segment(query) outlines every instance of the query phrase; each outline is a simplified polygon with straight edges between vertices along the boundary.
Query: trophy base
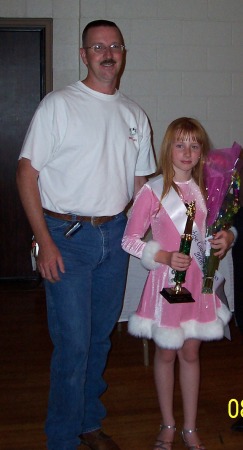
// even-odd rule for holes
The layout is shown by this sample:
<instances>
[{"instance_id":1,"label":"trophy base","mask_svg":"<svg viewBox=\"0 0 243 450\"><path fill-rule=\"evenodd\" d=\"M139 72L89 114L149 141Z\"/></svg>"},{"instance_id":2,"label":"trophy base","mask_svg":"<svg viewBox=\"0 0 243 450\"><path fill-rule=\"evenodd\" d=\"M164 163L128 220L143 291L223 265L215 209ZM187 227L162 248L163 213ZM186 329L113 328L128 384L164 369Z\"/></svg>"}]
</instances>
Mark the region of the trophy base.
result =
<instances>
[{"instance_id":1,"label":"trophy base","mask_svg":"<svg viewBox=\"0 0 243 450\"><path fill-rule=\"evenodd\" d=\"M160 293L168 302L173 304L180 303L184 303L195 302L195 301L192 297L190 292L185 288L182 288L180 292L178 293L177 294L173 288L163 288L163 289Z\"/></svg>"}]
</instances>

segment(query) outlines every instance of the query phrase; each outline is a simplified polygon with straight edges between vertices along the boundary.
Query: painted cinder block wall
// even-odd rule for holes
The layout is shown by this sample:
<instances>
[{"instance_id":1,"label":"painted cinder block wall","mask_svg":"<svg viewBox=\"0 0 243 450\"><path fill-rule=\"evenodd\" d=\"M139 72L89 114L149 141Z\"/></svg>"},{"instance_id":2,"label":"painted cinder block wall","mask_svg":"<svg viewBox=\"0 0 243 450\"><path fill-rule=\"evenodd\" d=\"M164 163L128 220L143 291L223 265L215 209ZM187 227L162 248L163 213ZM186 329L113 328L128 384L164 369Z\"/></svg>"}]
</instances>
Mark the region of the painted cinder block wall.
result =
<instances>
[{"instance_id":1,"label":"painted cinder block wall","mask_svg":"<svg viewBox=\"0 0 243 450\"><path fill-rule=\"evenodd\" d=\"M234 140L243 145L243 0L85 0L0 0L0 16L10 18L31 18L46 17L53 18L54 33L53 56L53 68L54 90L85 76L86 70L79 58L79 48L81 44L81 33L87 22L100 18L104 18L115 21L123 32L127 48L127 59L125 72L122 78L120 89L140 104L148 115L153 129L155 150L158 153L163 134L168 124L176 118L183 115L192 116L200 120L207 130L214 147L231 146Z\"/></svg>"}]
</instances>

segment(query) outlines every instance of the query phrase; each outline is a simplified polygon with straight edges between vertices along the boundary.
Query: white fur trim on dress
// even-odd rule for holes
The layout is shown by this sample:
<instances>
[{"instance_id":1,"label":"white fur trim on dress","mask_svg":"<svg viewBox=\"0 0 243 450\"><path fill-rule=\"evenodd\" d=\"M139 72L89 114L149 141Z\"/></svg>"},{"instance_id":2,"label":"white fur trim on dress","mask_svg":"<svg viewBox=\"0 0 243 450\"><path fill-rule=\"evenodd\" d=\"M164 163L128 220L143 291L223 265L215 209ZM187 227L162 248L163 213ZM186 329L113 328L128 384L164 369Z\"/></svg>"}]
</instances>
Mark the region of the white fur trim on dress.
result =
<instances>
[{"instance_id":1,"label":"white fur trim on dress","mask_svg":"<svg viewBox=\"0 0 243 450\"><path fill-rule=\"evenodd\" d=\"M178 349L182 347L185 339L184 332L182 328L172 328L158 327L152 319L144 318L140 316L135 313L130 318L128 322L128 332L132 335L142 338L153 339L156 344L161 347L165 348L174 349Z\"/></svg>"},{"instance_id":2,"label":"white fur trim on dress","mask_svg":"<svg viewBox=\"0 0 243 450\"><path fill-rule=\"evenodd\" d=\"M193 338L205 341L219 340L223 338L224 334L224 323L218 318L212 322L202 323L192 320L182 323L181 325L184 331L185 339Z\"/></svg>"},{"instance_id":3,"label":"white fur trim on dress","mask_svg":"<svg viewBox=\"0 0 243 450\"><path fill-rule=\"evenodd\" d=\"M135 313L129 318L128 325L128 332L132 335L133 335L137 337L142 337L150 339L152 338L152 329L153 321L152 319L148 319L141 317Z\"/></svg>"},{"instance_id":4,"label":"white fur trim on dress","mask_svg":"<svg viewBox=\"0 0 243 450\"><path fill-rule=\"evenodd\" d=\"M153 240L147 242L143 250L141 260L141 264L148 270L152 270L157 269L160 265L160 263L155 261L154 258L155 255L161 248L159 243Z\"/></svg>"},{"instance_id":5,"label":"white fur trim on dress","mask_svg":"<svg viewBox=\"0 0 243 450\"><path fill-rule=\"evenodd\" d=\"M131 316L128 323L128 330L131 335L142 338L153 339L156 344L160 347L170 349L179 349L183 346L185 339L198 339L204 341L221 340L224 336L224 327L229 321L231 317L231 313L223 303L221 307L217 309L217 317L214 321L207 323L197 322L196 320L192 320L181 323L181 327L176 328L172 327L160 327L151 319L145 318L138 315L136 313Z\"/></svg>"},{"instance_id":6,"label":"white fur trim on dress","mask_svg":"<svg viewBox=\"0 0 243 450\"><path fill-rule=\"evenodd\" d=\"M162 348L173 349L179 349L183 346L185 339L184 331L181 327L177 328L165 327L158 327L154 322L152 329L153 339L157 346L158 346Z\"/></svg>"}]
</instances>

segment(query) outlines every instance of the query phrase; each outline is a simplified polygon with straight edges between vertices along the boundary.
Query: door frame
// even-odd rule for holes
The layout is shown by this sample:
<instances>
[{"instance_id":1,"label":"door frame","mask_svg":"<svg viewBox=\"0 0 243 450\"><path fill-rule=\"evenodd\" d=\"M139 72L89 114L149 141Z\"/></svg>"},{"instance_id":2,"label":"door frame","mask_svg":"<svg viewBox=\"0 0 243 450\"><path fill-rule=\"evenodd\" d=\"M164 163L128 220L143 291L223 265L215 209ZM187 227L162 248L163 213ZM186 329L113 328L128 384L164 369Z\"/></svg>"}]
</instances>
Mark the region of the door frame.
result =
<instances>
[{"instance_id":1,"label":"door frame","mask_svg":"<svg viewBox=\"0 0 243 450\"><path fill-rule=\"evenodd\" d=\"M42 70L43 76L41 82L41 91L42 97L53 89L53 72L52 68L53 64L53 18L21 18L17 19L13 18L0 18L0 29L6 29L6 31L34 31L38 32L42 34L41 45L41 56L40 61L42 66Z\"/></svg>"},{"instance_id":2,"label":"door frame","mask_svg":"<svg viewBox=\"0 0 243 450\"><path fill-rule=\"evenodd\" d=\"M0 18L0 31L21 32L25 31L28 32L37 32L40 36L40 44L39 48L40 54L40 71L41 75L40 80L40 100L48 93L53 90L53 18ZM6 276L0 277L0 286L11 283L27 282L30 287L35 287L37 282L37 286L40 281L40 276L38 272L30 271L29 275L23 278L22 276ZM31 245L31 233L30 235L30 247Z\"/></svg>"}]
</instances>

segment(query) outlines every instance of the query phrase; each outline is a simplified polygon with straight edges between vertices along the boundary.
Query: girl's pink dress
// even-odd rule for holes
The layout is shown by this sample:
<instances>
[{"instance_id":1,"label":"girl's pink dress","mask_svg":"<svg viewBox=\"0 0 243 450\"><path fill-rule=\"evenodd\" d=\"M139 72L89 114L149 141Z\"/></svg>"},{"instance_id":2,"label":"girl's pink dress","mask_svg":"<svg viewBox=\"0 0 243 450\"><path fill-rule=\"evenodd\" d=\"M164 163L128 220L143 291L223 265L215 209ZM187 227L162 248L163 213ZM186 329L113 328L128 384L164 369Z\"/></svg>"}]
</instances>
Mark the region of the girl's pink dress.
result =
<instances>
[{"instance_id":1,"label":"girl's pink dress","mask_svg":"<svg viewBox=\"0 0 243 450\"><path fill-rule=\"evenodd\" d=\"M224 332L224 326L230 321L231 313L215 294L202 294L202 272L194 257L186 274L186 280L183 284L190 292L195 302L171 304L159 293L162 289L171 285L169 282L171 269L167 265L155 263L153 257L159 248L168 251L179 251L181 237L174 224L153 189L155 183L161 182L161 193L162 191L162 175L145 184L136 197L123 239L122 246L125 251L139 258L143 258L152 243L152 249L144 260L147 267L151 264L156 268L149 271L138 309L129 319L128 329L131 334L139 337L152 338L158 346L163 348L178 349L182 347L185 340L189 338L196 338L202 340L211 340L223 338ZM205 227L207 211L204 200L196 183L192 179L184 183L177 183L181 191L181 201L190 203L194 199L196 203L195 222L202 236L205 237ZM153 241L146 242L142 239L151 225Z\"/></svg>"}]
</instances>

